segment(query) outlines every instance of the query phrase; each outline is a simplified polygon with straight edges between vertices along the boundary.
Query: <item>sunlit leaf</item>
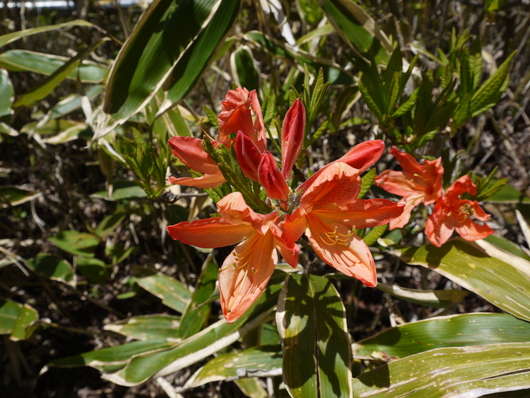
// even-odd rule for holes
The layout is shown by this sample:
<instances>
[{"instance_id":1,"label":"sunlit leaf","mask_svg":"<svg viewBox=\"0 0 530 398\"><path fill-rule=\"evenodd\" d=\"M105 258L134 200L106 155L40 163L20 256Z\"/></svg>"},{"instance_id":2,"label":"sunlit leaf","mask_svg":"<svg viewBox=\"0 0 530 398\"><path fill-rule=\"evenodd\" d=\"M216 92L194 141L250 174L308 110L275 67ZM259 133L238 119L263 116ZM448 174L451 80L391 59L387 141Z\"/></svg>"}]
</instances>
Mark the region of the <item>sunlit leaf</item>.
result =
<instances>
[{"instance_id":1,"label":"sunlit leaf","mask_svg":"<svg viewBox=\"0 0 530 398\"><path fill-rule=\"evenodd\" d=\"M400 357L400 358L438 348L449 347L461 347L500 343L527 342L530 331L530 323L518 319L508 314L473 313L469 314L453 315L423 320L387 329L375 335L353 344L354 355L370 356L374 352L380 352L392 357Z\"/></svg>"},{"instance_id":2,"label":"sunlit leaf","mask_svg":"<svg viewBox=\"0 0 530 398\"><path fill-rule=\"evenodd\" d=\"M0 47L17 40L21 38L26 38L31 35L55 30L68 27L75 26L80 26L91 27L95 25L87 21L83 20L74 20L62 24L42 26L40 27L28 29L11 33L0 36Z\"/></svg>"},{"instance_id":3,"label":"sunlit leaf","mask_svg":"<svg viewBox=\"0 0 530 398\"><path fill-rule=\"evenodd\" d=\"M5 334L9 334L11 340L17 341L26 339L30 335L26 336L26 329L30 324L38 319L38 315L37 311L27 304L23 305L9 300L0 299L0 335Z\"/></svg>"},{"instance_id":4,"label":"sunlit leaf","mask_svg":"<svg viewBox=\"0 0 530 398\"><path fill-rule=\"evenodd\" d=\"M88 233L83 233L76 231L63 231L52 236L48 240L61 249L69 253L76 255L88 257L94 257L94 252L100 241L95 235Z\"/></svg>"},{"instance_id":5,"label":"sunlit leaf","mask_svg":"<svg viewBox=\"0 0 530 398\"><path fill-rule=\"evenodd\" d=\"M14 100L14 90L8 75L7 71L3 70L0 70L0 118L2 117L11 115L13 112L11 106Z\"/></svg>"},{"instance_id":6,"label":"sunlit leaf","mask_svg":"<svg viewBox=\"0 0 530 398\"><path fill-rule=\"evenodd\" d=\"M52 74L69 61L69 58L55 55L24 50L9 50L0 55L0 66L10 71L18 72L22 71L27 72L32 72L48 76ZM83 61L79 66L69 72L66 76L68 79L79 80L84 83L98 83L102 82L108 70L106 67L97 64L93 62Z\"/></svg>"},{"instance_id":7,"label":"sunlit leaf","mask_svg":"<svg viewBox=\"0 0 530 398\"><path fill-rule=\"evenodd\" d=\"M262 346L260 347L254 347L238 353L223 354L213 359L195 373L186 383L184 388L194 388L210 382L225 380L228 381L246 377L258 377L266 375L280 375L282 367L282 353L281 346Z\"/></svg>"},{"instance_id":8,"label":"sunlit leaf","mask_svg":"<svg viewBox=\"0 0 530 398\"><path fill-rule=\"evenodd\" d=\"M345 310L341 299L335 288L327 278L311 275L292 274L288 277L279 299L276 321L282 339L283 353L283 379L292 397L352 397L350 364L351 360L349 337L345 316Z\"/></svg>"},{"instance_id":9,"label":"sunlit leaf","mask_svg":"<svg viewBox=\"0 0 530 398\"><path fill-rule=\"evenodd\" d=\"M112 195L110 198L107 195L107 191L98 191L91 195L93 197L98 197L103 199L116 201L120 200L135 199L148 197L145 191L134 182L129 180L118 180L114 181Z\"/></svg>"},{"instance_id":10,"label":"sunlit leaf","mask_svg":"<svg viewBox=\"0 0 530 398\"><path fill-rule=\"evenodd\" d=\"M404 288L397 285L389 285L382 283L378 283L377 288L395 297L418 304L434 307L446 307L452 304L461 302L465 296L467 296L468 292L461 290L420 290Z\"/></svg>"},{"instance_id":11,"label":"sunlit leaf","mask_svg":"<svg viewBox=\"0 0 530 398\"><path fill-rule=\"evenodd\" d=\"M394 398L406 396L412 398L428 397L433 398L466 397L479 397L490 392L513 391L530 387L530 343L504 343L470 347L442 348L411 356L388 363L372 371L364 373L358 378L354 380L354 389L358 397L383 398Z\"/></svg>"},{"instance_id":12,"label":"sunlit leaf","mask_svg":"<svg viewBox=\"0 0 530 398\"><path fill-rule=\"evenodd\" d=\"M192 296L190 291L180 282L175 279L170 277L146 268L137 267L134 271L135 273L135 280L140 286L152 294L160 298L165 305L183 314Z\"/></svg>"},{"instance_id":13,"label":"sunlit leaf","mask_svg":"<svg viewBox=\"0 0 530 398\"><path fill-rule=\"evenodd\" d=\"M469 242L458 239L452 239L439 248L432 245L406 249L401 256L402 260L410 264L420 265L438 272L463 287L478 294L498 307L521 319L530 320L530 309L528 297L530 290L530 263L522 258L497 248L485 241Z\"/></svg>"},{"instance_id":14,"label":"sunlit leaf","mask_svg":"<svg viewBox=\"0 0 530 398\"><path fill-rule=\"evenodd\" d=\"M141 316L133 317L123 321L105 325L105 330L109 330L137 340L151 340L164 339L168 341L178 341L178 329L180 322L180 317L169 315L148 315L146 316Z\"/></svg>"}]
</instances>

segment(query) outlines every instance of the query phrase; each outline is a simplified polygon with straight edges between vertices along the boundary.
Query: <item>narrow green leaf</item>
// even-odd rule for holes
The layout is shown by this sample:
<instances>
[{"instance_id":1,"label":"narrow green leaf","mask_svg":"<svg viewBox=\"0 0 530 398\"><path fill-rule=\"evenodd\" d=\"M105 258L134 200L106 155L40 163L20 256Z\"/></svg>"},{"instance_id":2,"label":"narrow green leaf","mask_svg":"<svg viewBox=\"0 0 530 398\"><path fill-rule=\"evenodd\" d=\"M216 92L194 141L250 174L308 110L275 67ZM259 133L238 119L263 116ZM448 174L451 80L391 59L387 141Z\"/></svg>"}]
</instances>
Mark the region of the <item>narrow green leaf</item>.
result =
<instances>
[{"instance_id":1,"label":"narrow green leaf","mask_svg":"<svg viewBox=\"0 0 530 398\"><path fill-rule=\"evenodd\" d=\"M400 357L400 358L438 348L449 347L468 347L486 344L521 342L527 342L530 331L530 323L518 319L508 314L480 313L472 313L470 314L453 315L423 320L387 329L375 335L354 344L353 349L354 355L369 356L374 352L380 352L392 357Z\"/></svg>"},{"instance_id":2,"label":"narrow green leaf","mask_svg":"<svg viewBox=\"0 0 530 398\"><path fill-rule=\"evenodd\" d=\"M393 53L393 47L386 35L360 5L350 0L318 0L330 21L334 26L336 30L345 40L355 50L360 54L374 59L378 62L386 64L390 57L389 54Z\"/></svg>"},{"instance_id":3,"label":"narrow green leaf","mask_svg":"<svg viewBox=\"0 0 530 398\"><path fill-rule=\"evenodd\" d=\"M382 398L394 398L406 396L412 398L428 397L433 398L465 397L478 397L490 392L513 391L530 387L530 343L506 343L471 347L451 348L440 348L391 362L369 372L363 373L359 378L354 380L354 388L359 397Z\"/></svg>"},{"instance_id":4,"label":"narrow green leaf","mask_svg":"<svg viewBox=\"0 0 530 398\"><path fill-rule=\"evenodd\" d=\"M358 87L363 99L370 110L377 116L379 120L382 120L384 115L383 110L379 108L379 106L371 95L369 91L362 81L363 80L359 80L358 85Z\"/></svg>"},{"instance_id":5,"label":"narrow green leaf","mask_svg":"<svg viewBox=\"0 0 530 398\"><path fill-rule=\"evenodd\" d=\"M390 84L388 87L388 101L386 114L390 115L395 112L395 108L401 95L400 86L400 72L395 72L392 79Z\"/></svg>"},{"instance_id":6,"label":"narrow green leaf","mask_svg":"<svg viewBox=\"0 0 530 398\"><path fill-rule=\"evenodd\" d=\"M276 320L283 345L283 379L292 397L353 397L350 380L351 376L350 368L351 362L349 336L345 319L345 311L339 295L329 280L320 276L293 274L286 281L279 299Z\"/></svg>"},{"instance_id":7,"label":"narrow green leaf","mask_svg":"<svg viewBox=\"0 0 530 398\"><path fill-rule=\"evenodd\" d=\"M211 304L205 304L214 292L219 272L219 267L216 262L212 251L205 261L195 289L187 307L182 316L180 323L179 334L180 338L185 339L199 332L208 319L210 312Z\"/></svg>"},{"instance_id":8,"label":"narrow green leaf","mask_svg":"<svg viewBox=\"0 0 530 398\"><path fill-rule=\"evenodd\" d=\"M140 267L136 267L134 270L135 280L140 286L152 294L160 298L165 305L183 314L191 298L191 292L180 282L175 279L149 269Z\"/></svg>"},{"instance_id":9,"label":"narrow green leaf","mask_svg":"<svg viewBox=\"0 0 530 398\"><path fill-rule=\"evenodd\" d=\"M126 336L133 339L140 340L159 340L163 339L167 341L178 341L178 329L180 322L180 317L169 315L147 315L145 316L138 316L129 318L125 320L110 324L105 325L104 329L112 331Z\"/></svg>"},{"instance_id":10,"label":"narrow green leaf","mask_svg":"<svg viewBox=\"0 0 530 398\"><path fill-rule=\"evenodd\" d=\"M0 36L0 47L13 42L21 38L25 38L31 35L55 30L68 27L76 26L80 26L91 27L95 25L87 21L83 20L75 20L64 23L55 25L51 25L28 29L11 33L4 35Z\"/></svg>"},{"instance_id":11,"label":"narrow green leaf","mask_svg":"<svg viewBox=\"0 0 530 398\"><path fill-rule=\"evenodd\" d=\"M219 321L198 333L183 341L174 348L151 355L141 355L132 357L126 367L116 373L105 373L102 377L117 384L129 386L137 385L154 376L158 377L172 373L189 366L225 348L236 341L251 330L263 323L272 311L276 303L280 288L277 283L269 286L247 312L232 324L228 324L223 320Z\"/></svg>"},{"instance_id":12,"label":"narrow green leaf","mask_svg":"<svg viewBox=\"0 0 530 398\"><path fill-rule=\"evenodd\" d=\"M461 302L465 296L467 296L468 292L463 290L422 290L403 288L397 285L389 285L382 283L378 283L377 288L395 297L411 302L427 306L438 308L445 308L452 304Z\"/></svg>"},{"instance_id":13,"label":"narrow green leaf","mask_svg":"<svg viewBox=\"0 0 530 398\"><path fill-rule=\"evenodd\" d=\"M75 110L79 109L81 106L81 97L77 94L72 94L60 101L51 108L46 117L49 119L56 119L62 116L66 115ZM104 85L93 85L86 88L85 93L86 97L91 101L104 91Z\"/></svg>"},{"instance_id":14,"label":"narrow green leaf","mask_svg":"<svg viewBox=\"0 0 530 398\"><path fill-rule=\"evenodd\" d=\"M358 199L362 199L373 185L377 172L376 168L372 168L362 177L361 188L358 195Z\"/></svg>"},{"instance_id":15,"label":"narrow green leaf","mask_svg":"<svg viewBox=\"0 0 530 398\"><path fill-rule=\"evenodd\" d=\"M175 344L161 339L159 340L139 341L128 343L121 345L102 349L55 360L48 364L48 366L59 367L69 367L90 366L100 370L104 364L113 364L126 363L133 355L145 354L169 348Z\"/></svg>"},{"instance_id":16,"label":"narrow green leaf","mask_svg":"<svg viewBox=\"0 0 530 398\"><path fill-rule=\"evenodd\" d=\"M38 274L46 278L60 281L67 284L74 284L74 273L70 264L65 260L55 255L43 254L39 254L33 259L27 261L28 267Z\"/></svg>"},{"instance_id":17,"label":"narrow green leaf","mask_svg":"<svg viewBox=\"0 0 530 398\"><path fill-rule=\"evenodd\" d=\"M530 256L516 244L509 240L505 238L500 237L496 235L491 235L483 239L488 242L500 248L501 249L518 256L530 262Z\"/></svg>"},{"instance_id":18,"label":"narrow green leaf","mask_svg":"<svg viewBox=\"0 0 530 398\"><path fill-rule=\"evenodd\" d=\"M454 238L439 248L431 245L407 249L402 254L401 259L409 264L420 265L438 272L463 287L478 294L493 304L502 309L521 319L530 320L530 307L528 297L530 289L530 262L512 254L501 250L485 241L469 242Z\"/></svg>"},{"instance_id":19,"label":"narrow green leaf","mask_svg":"<svg viewBox=\"0 0 530 398\"><path fill-rule=\"evenodd\" d=\"M386 232L388 228L388 224L384 224L384 225L377 226L371 229L367 235L363 237L363 239L367 246L371 246L375 244L380 237Z\"/></svg>"},{"instance_id":20,"label":"narrow green leaf","mask_svg":"<svg viewBox=\"0 0 530 398\"><path fill-rule=\"evenodd\" d=\"M419 87L412 92L412 93L408 99L400 105L398 109L392 114L391 115L392 119L394 119L403 115L412 109L416 103L417 96L419 91Z\"/></svg>"},{"instance_id":21,"label":"narrow green leaf","mask_svg":"<svg viewBox=\"0 0 530 398\"><path fill-rule=\"evenodd\" d=\"M506 82L509 78L508 74L510 62L515 55L514 51L499 67L496 72L487 79L483 84L474 94L471 99L471 113L473 117L482 113L493 106L498 102L504 91L503 86L505 86Z\"/></svg>"},{"instance_id":22,"label":"narrow green leaf","mask_svg":"<svg viewBox=\"0 0 530 398\"><path fill-rule=\"evenodd\" d=\"M530 203L530 198L522 192L516 189L510 184L506 184L497 192L493 195L487 198L486 202L499 203Z\"/></svg>"},{"instance_id":23,"label":"narrow green leaf","mask_svg":"<svg viewBox=\"0 0 530 398\"><path fill-rule=\"evenodd\" d=\"M7 186L0 186L0 208L7 208L11 206L16 206L32 200L41 194L39 192L30 190L22 187L6 185Z\"/></svg>"},{"instance_id":24,"label":"narrow green leaf","mask_svg":"<svg viewBox=\"0 0 530 398\"><path fill-rule=\"evenodd\" d=\"M108 267L105 262L97 258L76 257L76 261L77 265L77 269L80 273L86 277L89 282L102 285L106 284L110 276L110 271Z\"/></svg>"},{"instance_id":25,"label":"narrow green leaf","mask_svg":"<svg viewBox=\"0 0 530 398\"><path fill-rule=\"evenodd\" d=\"M242 45L232 53L230 58L231 68L237 86L244 87L249 90L258 90L259 93L261 87L259 73L254 62L254 57L251 50L248 46Z\"/></svg>"},{"instance_id":26,"label":"narrow green leaf","mask_svg":"<svg viewBox=\"0 0 530 398\"><path fill-rule=\"evenodd\" d=\"M7 71L3 70L0 70L0 118L2 117L11 115L14 112L11 108L14 100L14 90L8 75Z\"/></svg>"},{"instance_id":27,"label":"narrow green leaf","mask_svg":"<svg viewBox=\"0 0 530 398\"><path fill-rule=\"evenodd\" d=\"M254 347L238 353L223 354L211 360L192 376L185 384L184 388L194 388L212 382L224 380L228 381L246 377L259 377L265 375L281 375L282 357L281 346L262 346L260 347Z\"/></svg>"},{"instance_id":28,"label":"narrow green leaf","mask_svg":"<svg viewBox=\"0 0 530 398\"><path fill-rule=\"evenodd\" d=\"M453 121L452 121L451 125L453 129L457 129L461 126L468 120L472 117L471 114L471 110L470 106L471 102L471 93L466 93L461 99L457 105L454 111L453 118L452 116Z\"/></svg>"},{"instance_id":29,"label":"narrow green leaf","mask_svg":"<svg viewBox=\"0 0 530 398\"><path fill-rule=\"evenodd\" d=\"M121 124L144 107L163 85L170 103L168 107L185 96L193 86L204 70L218 45L235 20L240 6L240 1L226 0L192 0L188 1L166 0L155 0L145 12L119 53L111 71L104 101L104 110L109 116L106 121L101 121L96 139L111 131L116 125Z\"/></svg>"},{"instance_id":30,"label":"narrow green leaf","mask_svg":"<svg viewBox=\"0 0 530 398\"><path fill-rule=\"evenodd\" d=\"M10 50L0 55L0 66L10 71L17 71L32 72L48 76L52 74L69 61L69 58L55 55L24 50ZM101 83L109 70L105 67L93 62L84 61L67 74L66 78L75 80L79 79L82 83Z\"/></svg>"},{"instance_id":31,"label":"narrow green leaf","mask_svg":"<svg viewBox=\"0 0 530 398\"><path fill-rule=\"evenodd\" d=\"M43 140L46 144L57 145L62 144L81 138L89 139L93 136L93 132L87 124L83 123L80 123L65 130L54 136L44 138Z\"/></svg>"},{"instance_id":32,"label":"narrow green leaf","mask_svg":"<svg viewBox=\"0 0 530 398\"><path fill-rule=\"evenodd\" d=\"M117 211L112 214L104 218L97 226L94 232L100 239L104 239L110 234L122 223L127 214Z\"/></svg>"},{"instance_id":33,"label":"narrow green leaf","mask_svg":"<svg viewBox=\"0 0 530 398\"><path fill-rule=\"evenodd\" d=\"M13 107L28 106L44 98L52 92L58 84L62 82L71 73L78 67L82 59L92 52L103 41L101 41L94 44L88 48L79 52L67 61L52 74L46 78L30 91L22 95L13 105Z\"/></svg>"},{"instance_id":34,"label":"narrow green leaf","mask_svg":"<svg viewBox=\"0 0 530 398\"><path fill-rule=\"evenodd\" d=\"M135 182L127 180L118 180L114 181L112 195L109 199L108 195L106 190L96 192L90 196L114 201L142 198L148 197L143 189L138 186Z\"/></svg>"}]
</instances>

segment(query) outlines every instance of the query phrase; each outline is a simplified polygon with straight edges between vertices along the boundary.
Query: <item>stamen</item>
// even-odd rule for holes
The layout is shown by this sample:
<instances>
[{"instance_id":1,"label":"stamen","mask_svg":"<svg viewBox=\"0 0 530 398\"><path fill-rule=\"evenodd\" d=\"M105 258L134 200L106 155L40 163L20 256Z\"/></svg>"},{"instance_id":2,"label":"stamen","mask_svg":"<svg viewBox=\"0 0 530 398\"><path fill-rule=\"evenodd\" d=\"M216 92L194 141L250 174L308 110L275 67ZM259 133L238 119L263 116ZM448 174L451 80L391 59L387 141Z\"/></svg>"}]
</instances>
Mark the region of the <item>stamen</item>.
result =
<instances>
[{"instance_id":1,"label":"stamen","mask_svg":"<svg viewBox=\"0 0 530 398\"><path fill-rule=\"evenodd\" d=\"M347 234L342 233L338 232L338 226L335 226L334 230L323 233L322 239L324 243L331 246L339 244L348 247L351 238L355 233L355 228L350 229Z\"/></svg>"}]
</instances>

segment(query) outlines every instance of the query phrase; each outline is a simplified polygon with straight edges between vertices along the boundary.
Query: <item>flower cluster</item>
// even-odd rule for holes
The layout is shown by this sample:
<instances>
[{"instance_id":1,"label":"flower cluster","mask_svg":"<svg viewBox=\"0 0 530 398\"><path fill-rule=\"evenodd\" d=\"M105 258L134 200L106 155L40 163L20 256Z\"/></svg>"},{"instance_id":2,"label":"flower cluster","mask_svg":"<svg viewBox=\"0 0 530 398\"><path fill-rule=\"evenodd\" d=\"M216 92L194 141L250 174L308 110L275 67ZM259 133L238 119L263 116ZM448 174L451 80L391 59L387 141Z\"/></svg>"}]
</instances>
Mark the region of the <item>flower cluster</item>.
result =
<instances>
[{"instance_id":1,"label":"flower cluster","mask_svg":"<svg viewBox=\"0 0 530 398\"><path fill-rule=\"evenodd\" d=\"M493 230L485 223L479 223L473 220L487 221L490 217L479 205L477 201L462 199L461 195L465 193L476 195L476 187L469 176L465 175L456 180L443 194L442 179L444 171L441 162L441 158L431 161L427 160L421 165L410 155L393 147L390 151L402 166L403 172L387 170L375 178L375 183L390 193L403 197L398 203L404 205L404 210L400 217L389 222L390 229L400 228L406 225L410 219L412 209L422 203L426 205L434 204L434 210L427 220L425 228L425 233L432 244L439 247L447 241L455 231L465 239L471 241L482 239L492 234Z\"/></svg>"},{"instance_id":2,"label":"flower cluster","mask_svg":"<svg viewBox=\"0 0 530 398\"><path fill-rule=\"evenodd\" d=\"M172 238L187 244L205 248L213 248L237 244L220 268L219 285L222 310L227 322L233 322L247 310L263 291L277 264L279 252L290 266L297 267L299 248L296 242L304 233L317 254L328 264L347 275L357 278L369 287L377 284L375 264L369 248L354 232L358 229L386 224L402 214L403 207L390 200L382 199L363 200L357 198L361 187L360 175L377 161L384 151L384 142L377 140L363 142L351 149L345 156L326 166L298 187L292 187L291 173L304 141L306 110L299 100L295 101L285 116L281 133L281 171L272 154L266 150L266 137L261 109L255 91L249 92L242 87L228 92L218 119L219 132L218 141L208 141L187 137L172 137L169 142L173 152L187 167L203 175L199 177L170 178L170 183L205 188L215 187L227 181L233 186L240 185L224 162L214 160L212 149L234 154L243 177L258 183L267 193L268 212L253 208L245 199L244 192L232 192L217 202L219 216L191 222L184 222L168 227L168 232Z\"/></svg>"}]
</instances>

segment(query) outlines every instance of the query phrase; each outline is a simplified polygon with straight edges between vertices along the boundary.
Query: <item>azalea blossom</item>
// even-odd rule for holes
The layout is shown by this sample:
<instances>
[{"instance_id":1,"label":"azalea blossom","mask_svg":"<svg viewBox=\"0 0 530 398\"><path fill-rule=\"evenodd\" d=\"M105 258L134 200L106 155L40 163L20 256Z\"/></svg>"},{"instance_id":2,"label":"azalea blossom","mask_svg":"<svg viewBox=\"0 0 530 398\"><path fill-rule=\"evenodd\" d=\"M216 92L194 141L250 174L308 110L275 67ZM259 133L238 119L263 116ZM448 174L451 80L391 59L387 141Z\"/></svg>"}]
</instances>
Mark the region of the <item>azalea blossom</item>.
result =
<instances>
[{"instance_id":1,"label":"azalea blossom","mask_svg":"<svg viewBox=\"0 0 530 398\"><path fill-rule=\"evenodd\" d=\"M390 229L402 228L409 222L413 208L423 203L429 205L435 202L438 198L442 196L442 181L444 170L441 164L441 157L433 161L425 160L421 166L410 154L400 151L394 146L389 152L398 160L404 171L398 171L386 170L375 178L375 183L390 193L403 197L398 203L404 205L404 209L401 216L391 221L389 225Z\"/></svg>"},{"instance_id":2,"label":"azalea blossom","mask_svg":"<svg viewBox=\"0 0 530 398\"><path fill-rule=\"evenodd\" d=\"M375 263L368 247L361 238L356 235L355 230L385 224L402 213L402 207L390 200L382 199L375 199L367 200L357 199L361 186L360 171L343 162L335 162L326 167L305 190L300 199L299 205L291 215L287 215L286 221L282 224L286 241L293 245L304 232L311 245L319 257L330 265L346 275L354 277L362 281L365 285L373 287L377 284Z\"/></svg>"},{"instance_id":3,"label":"azalea blossom","mask_svg":"<svg viewBox=\"0 0 530 398\"><path fill-rule=\"evenodd\" d=\"M265 288L278 262L277 249L291 266L297 267L299 247L295 244L286 242L278 225L280 221L279 213L275 212L265 215L255 213L245 202L241 193L235 192L226 196L217 203L218 211L221 217L217 217L176 224L167 228L171 237L184 243L204 248L214 248L238 244L224 262L220 270L219 279L220 299L223 313L228 323L236 321L252 304L259 296Z\"/></svg>"},{"instance_id":4,"label":"azalea blossom","mask_svg":"<svg viewBox=\"0 0 530 398\"><path fill-rule=\"evenodd\" d=\"M224 145L230 147L234 140L232 133L242 132L262 152L266 147L266 138L261 108L255 90L250 92L244 88L239 87L235 90L230 90L222 104L222 110L218 118L219 132L218 141L213 141L214 146ZM226 181L214 160L203 149L203 140L190 137L173 136L169 141L173 154L177 157L189 168L204 175L197 178L184 177L180 178L170 177L169 182L173 184L194 186L200 188L211 188L219 185ZM252 113L254 113L254 121Z\"/></svg>"},{"instance_id":5,"label":"azalea blossom","mask_svg":"<svg viewBox=\"0 0 530 398\"><path fill-rule=\"evenodd\" d=\"M456 180L447 190L444 196L437 201L434 207L434 210L427 220L425 228L425 232L430 242L435 246L439 247L449 239L455 230L463 238L469 241L473 241L485 238L495 232L485 223L478 223L472 219L475 218L481 221L486 221L490 219L490 215L486 213L479 205L477 201L461 199L461 195L466 192L472 195L476 195L476 187L469 176L465 175Z\"/></svg>"}]
</instances>

